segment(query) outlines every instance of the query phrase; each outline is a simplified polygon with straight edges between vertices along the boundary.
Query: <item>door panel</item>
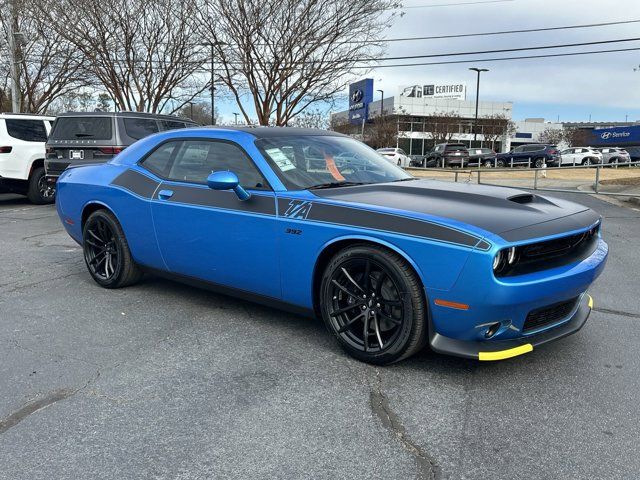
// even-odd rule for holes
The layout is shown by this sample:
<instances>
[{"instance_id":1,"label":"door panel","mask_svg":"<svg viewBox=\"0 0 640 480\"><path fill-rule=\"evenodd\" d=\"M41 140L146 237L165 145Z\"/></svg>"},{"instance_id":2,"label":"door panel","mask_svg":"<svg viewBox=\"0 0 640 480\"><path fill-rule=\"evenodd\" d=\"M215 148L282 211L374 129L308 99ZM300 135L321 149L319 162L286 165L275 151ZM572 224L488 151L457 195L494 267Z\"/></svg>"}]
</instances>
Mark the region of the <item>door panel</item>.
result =
<instances>
[{"instance_id":1,"label":"door panel","mask_svg":"<svg viewBox=\"0 0 640 480\"><path fill-rule=\"evenodd\" d=\"M205 186L180 185L172 182L163 182L152 202L152 211L159 246L169 271L277 298L281 297L278 255L276 238L278 221L275 215L275 198L273 193L253 193L249 200L241 202L233 192L212 190Z\"/></svg>"}]
</instances>

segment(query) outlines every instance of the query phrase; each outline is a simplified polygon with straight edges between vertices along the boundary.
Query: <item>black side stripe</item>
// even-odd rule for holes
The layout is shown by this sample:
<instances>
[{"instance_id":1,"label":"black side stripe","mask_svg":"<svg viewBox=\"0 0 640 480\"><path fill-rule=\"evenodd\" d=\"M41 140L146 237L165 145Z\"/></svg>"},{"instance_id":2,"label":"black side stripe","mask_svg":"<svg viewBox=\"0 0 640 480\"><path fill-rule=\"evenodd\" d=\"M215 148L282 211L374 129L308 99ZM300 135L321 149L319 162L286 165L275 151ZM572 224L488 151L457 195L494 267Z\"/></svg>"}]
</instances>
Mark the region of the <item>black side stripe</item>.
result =
<instances>
[{"instance_id":1,"label":"black side stripe","mask_svg":"<svg viewBox=\"0 0 640 480\"><path fill-rule=\"evenodd\" d=\"M113 180L112 185L119 186L128 190L135 194L145 198L151 199L153 194L160 183L134 170L129 169L125 171Z\"/></svg>"},{"instance_id":2,"label":"black side stripe","mask_svg":"<svg viewBox=\"0 0 640 480\"><path fill-rule=\"evenodd\" d=\"M314 201L306 220L325 222L372 229L404 234L471 247L476 247L485 250L491 246L479 237L446 226L392 214L371 211L355 208L326 204ZM285 212L291 199L279 198L279 212Z\"/></svg>"},{"instance_id":3,"label":"black side stripe","mask_svg":"<svg viewBox=\"0 0 640 480\"><path fill-rule=\"evenodd\" d=\"M196 185L190 186L164 183L163 188L175 192L171 198L161 201L168 204L177 203L203 206L275 216L276 212L274 196L255 194L247 201L240 201L232 191L215 191L208 188ZM158 199L157 191L160 183L135 170L127 170L114 179L112 185L119 186L126 189L135 194L148 199Z\"/></svg>"},{"instance_id":4,"label":"black side stripe","mask_svg":"<svg viewBox=\"0 0 640 480\"><path fill-rule=\"evenodd\" d=\"M265 215L275 216L276 212L275 205L275 198L271 195L252 194L248 200L241 202L233 191L215 191L205 187L163 184L162 188L173 191L174 192L170 199L162 201L169 203L179 203L191 205L205 206L230 210L247 212Z\"/></svg>"}]
</instances>

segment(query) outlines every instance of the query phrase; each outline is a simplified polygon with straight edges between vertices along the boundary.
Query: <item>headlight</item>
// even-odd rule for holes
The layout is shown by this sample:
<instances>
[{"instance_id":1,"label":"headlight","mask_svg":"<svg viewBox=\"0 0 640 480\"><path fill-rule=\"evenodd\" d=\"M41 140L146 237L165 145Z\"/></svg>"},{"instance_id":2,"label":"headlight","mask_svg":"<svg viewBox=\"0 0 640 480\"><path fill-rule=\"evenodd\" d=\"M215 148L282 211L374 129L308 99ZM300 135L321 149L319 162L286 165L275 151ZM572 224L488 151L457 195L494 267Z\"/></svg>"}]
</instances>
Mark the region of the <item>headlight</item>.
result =
<instances>
[{"instance_id":1,"label":"headlight","mask_svg":"<svg viewBox=\"0 0 640 480\"><path fill-rule=\"evenodd\" d=\"M494 273L498 273L505 269L507 266L511 267L516 263L517 259L517 251L516 247L510 247L510 248L499 251L494 258L493 263L493 267Z\"/></svg>"},{"instance_id":2,"label":"headlight","mask_svg":"<svg viewBox=\"0 0 640 480\"><path fill-rule=\"evenodd\" d=\"M504 263L504 251L502 250L498 252L494 258L493 263L493 268L494 272L498 272L502 267Z\"/></svg>"}]
</instances>

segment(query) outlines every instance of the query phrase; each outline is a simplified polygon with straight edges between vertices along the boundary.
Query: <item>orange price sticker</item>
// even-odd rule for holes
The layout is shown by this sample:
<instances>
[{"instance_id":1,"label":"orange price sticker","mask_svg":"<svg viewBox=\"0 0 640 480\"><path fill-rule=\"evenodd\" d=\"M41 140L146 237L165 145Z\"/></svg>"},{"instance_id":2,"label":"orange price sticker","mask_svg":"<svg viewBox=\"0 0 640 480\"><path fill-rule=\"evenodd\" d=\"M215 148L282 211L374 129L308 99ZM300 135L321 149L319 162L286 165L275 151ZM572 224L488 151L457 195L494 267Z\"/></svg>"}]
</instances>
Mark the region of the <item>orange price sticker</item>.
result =
<instances>
[{"instance_id":1,"label":"orange price sticker","mask_svg":"<svg viewBox=\"0 0 640 480\"><path fill-rule=\"evenodd\" d=\"M325 162L327 169L336 181L343 181L346 179L342 175L338 169L332 156L325 154L324 156Z\"/></svg>"}]
</instances>

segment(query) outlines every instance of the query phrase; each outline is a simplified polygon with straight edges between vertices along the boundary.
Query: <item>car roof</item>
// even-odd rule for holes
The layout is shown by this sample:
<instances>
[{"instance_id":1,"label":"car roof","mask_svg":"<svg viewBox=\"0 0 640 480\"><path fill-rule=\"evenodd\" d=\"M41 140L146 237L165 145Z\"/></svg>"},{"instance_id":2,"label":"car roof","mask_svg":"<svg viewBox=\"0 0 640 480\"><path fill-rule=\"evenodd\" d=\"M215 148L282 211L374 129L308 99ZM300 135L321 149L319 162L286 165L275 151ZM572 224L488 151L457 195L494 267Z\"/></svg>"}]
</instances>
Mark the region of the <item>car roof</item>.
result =
<instances>
[{"instance_id":1,"label":"car roof","mask_svg":"<svg viewBox=\"0 0 640 480\"><path fill-rule=\"evenodd\" d=\"M52 121L56 118L53 116L40 115L34 114L24 113L20 113L2 112L0 114L0 118L11 119L17 119L40 120L48 120Z\"/></svg>"},{"instance_id":2,"label":"car roof","mask_svg":"<svg viewBox=\"0 0 640 480\"><path fill-rule=\"evenodd\" d=\"M334 131L319 129L291 127L277 127L255 126L219 126L204 126L200 129L205 129L221 131L235 131L247 133L257 138L269 138L287 136L325 136L348 137L347 135L344 135Z\"/></svg>"},{"instance_id":3,"label":"car roof","mask_svg":"<svg viewBox=\"0 0 640 480\"><path fill-rule=\"evenodd\" d=\"M170 115L158 114L142 112L123 111L115 112L95 111L93 112L66 112L58 115L57 118L72 117L111 117L142 118L159 119L179 121L183 121L191 123L196 123L192 120L187 118Z\"/></svg>"}]
</instances>

